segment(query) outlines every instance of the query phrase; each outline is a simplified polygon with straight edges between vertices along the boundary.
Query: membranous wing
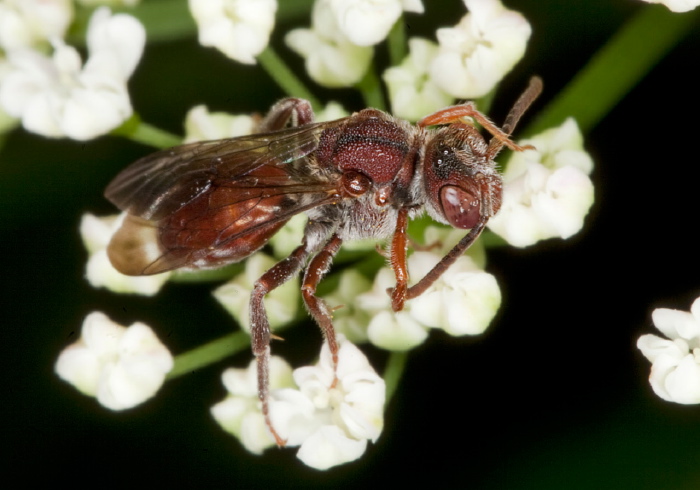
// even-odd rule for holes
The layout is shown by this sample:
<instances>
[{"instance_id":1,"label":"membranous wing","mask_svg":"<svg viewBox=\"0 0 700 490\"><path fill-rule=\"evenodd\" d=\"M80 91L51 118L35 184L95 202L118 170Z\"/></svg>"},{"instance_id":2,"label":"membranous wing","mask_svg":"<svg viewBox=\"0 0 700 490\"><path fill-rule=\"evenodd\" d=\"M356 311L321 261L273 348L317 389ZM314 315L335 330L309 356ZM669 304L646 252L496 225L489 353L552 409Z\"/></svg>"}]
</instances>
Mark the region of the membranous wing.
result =
<instances>
[{"instance_id":1,"label":"membranous wing","mask_svg":"<svg viewBox=\"0 0 700 490\"><path fill-rule=\"evenodd\" d=\"M338 196L339 175L337 169L319 167L313 156L323 131L344 122L340 120L329 123L312 124L278 131L223 140L193 143L157 152L134 163L117 176L104 193L107 198L128 214L109 245L108 252L113 265L123 273L131 275L153 274L183 267L210 268L241 260L263 246L271 236L293 216L307 209L334 201Z\"/></svg>"}]
</instances>

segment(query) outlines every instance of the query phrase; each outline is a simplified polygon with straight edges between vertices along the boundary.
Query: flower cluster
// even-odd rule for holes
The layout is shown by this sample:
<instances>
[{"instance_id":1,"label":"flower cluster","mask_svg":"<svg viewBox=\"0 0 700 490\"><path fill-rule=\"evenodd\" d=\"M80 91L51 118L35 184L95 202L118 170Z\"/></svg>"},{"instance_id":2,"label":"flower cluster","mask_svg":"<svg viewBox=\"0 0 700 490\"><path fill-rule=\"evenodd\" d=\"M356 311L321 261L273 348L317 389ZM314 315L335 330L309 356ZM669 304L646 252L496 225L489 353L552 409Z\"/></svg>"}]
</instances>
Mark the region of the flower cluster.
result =
<instances>
[{"instance_id":1,"label":"flower cluster","mask_svg":"<svg viewBox=\"0 0 700 490\"><path fill-rule=\"evenodd\" d=\"M512 245L519 247L529 246L540 240L556 237L569 238L582 228L584 219L594 201L593 185L589 177L593 167L593 161L583 148L583 138L575 121L569 118L559 127L548 130L530 139L519 141L521 145L532 145L535 149L514 153L508 162L503 175L504 185L502 206L498 214L489 220L488 227Z\"/></svg>"},{"instance_id":2,"label":"flower cluster","mask_svg":"<svg viewBox=\"0 0 700 490\"><path fill-rule=\"evenodd\" d=\"M385 397L385 385L358 348L339 335L338 365L334 367L331 354L327 344L322 348L319 363L296 369L290 377L291 369L286 362L278 358L271 359L270 375L271 397L270 407L272 424L286 442L286 447L300 447L296 456L306 464L317 469L325 469L357 459L366 451L367 441L376 441L383 429L383 412ZM275 443L267 429L258 402L255 363L251 363L248 369L228 369L222 377L229 394L227 398L212 408L212 414L225 430L240 438L244 446L252 452L258 453Z\"/></svg>"},{"instance_id":3,"label":"flower cluster","mask_svg":"<svg viewBox=\"0 0 700 490\"><path fill-rule=\"evenodd\" d=\"M17 19L32 20L41 13L46 22L40 22L30 38L25 38L22 42L3 40L2 48L6 51L7 64L0 79L0 107L9 115L20 120L25 129L49 137L67 137L78 140L87 140L106 133L122 124L133 113L126 84L141 58L145 43L145 29L135 18L126 14L113 14L106 8L98 8L91 17L87 34L88 58L84 65L76 48L66 45L61 36L67 28L70 8L65 6L65 2L30 2L15 11L28 15ZM53 54L49 57L33 47L39 34L46 36L43 40L51 43ZM0 11L0 21L11 23L12 18L5 12Z\"/></svg>"},{"instance_id":4,"label":"flower cluster","mask_svg":"<svg viewBox=\"0 0 700 490\"><path fill-rule=\"evenodd\" d=\"M336 289L322 297L332 313L339 344L337 365L326 343L316 364L293 370L282 358L271 357L269 368L269 417L273 427L306 465L322 470L357 459L382 432L386 385L354 343L368 342L390 351L405 351L422 343L434 328L455 336L482 334L501 307L501 292L495 277L485 271L484 245L477 243L418 297L407 302L402 312L394 313L387 290L396 284L395 272L388 267L369 271L349 266L337 276ZM145 28L133 17L97 7L91 18L87 35L88 59L83 63L76 49L65 43L64 36L74 17L69 0L31 1L8 0L0 5L0 46L8 58L0 64L0 107L28 130L47 136L86 140L110 132L133 114L126 85L138 63L145 44ZM462 99L487 96L523 56L532 30L524 15L506 8L499 0L463 0L468 11L455 25L436 30L435 39L409 38L407 54L382 73L394 116L413 121ZM583 149L582 137L574 121L570 120L523 143L538 148L513 155L504 174L504 196L500 215L489 223L490 228L514 246L524 246L549 237L569 237L579 230L593 201L592 161ZM304 59L309 78L326 87L364 86L381 80L372 71L374 46L401 31L402 15L423 13L421 0L315 0L309 27L294 29L284 37L285 44ZM86 318L81 340L63 351L55 367L58 375L114 411L132 407L154 395L173 368L173 358L149 328L139 322L125 329L99 312ZM239 63L265 65L278 4L276 0L188 0L190 12L197 25L200 45L215 48ZM261 410L255 361L247 369L229 369L222 374L228 397L210 409L217 422L253 453L260 453L275 443ZM256 280L301 243L306 217L297 215L269 240L269 247L250 256L229 281L213 291L215 297L245 331L249 330L250 294ZM117 292L154 295L171 276L171 272L147 277L127 277L113 269L106 248L125 216L99 218L86 214L79 228L89 255L86 275L90 284ZM214 112L202 105L193 107L186 116L184 143L231 138L254 133L261 117ZM419 248L407 260L413 280L426 276L466 232L429 225ZM273 290L264 300L272 329L280 329L296 319L301 301L297 278ZM331 103L316 113L318 122L347 116L340 104ZM373 250L374 243L349 244L356 253ZM131 5L136 0L113 0L115 4Z\"/></svg>"},{"instance_id":5,"label":"flower cluster","mask_svg":"<svg viewBox=\"0 0 700 490\"><path fill-rule=\"evenodd\" d=\"M643 354L652 364L649 381L654 392L662 399L681 404L700 404L700 297L694 301L689 312L660 308L653 310L652 319L656 327L666 338L650 334L643 335L638 339L637 346Z\"/></svg>"},{"instance_id":6,"label":"flower cluster","mask_svg":"<svg viewBox=\"0 0 700 490\"><path fill-rule=\"evenodd\" d=\"M136 323L127 328L115 323L102 313L94 312L87 316L82 326L81 337L77 342L67 347L60 355L54 368L60 377L88 396L96 397L99 403L112 410L122 410L134 407L154 396L164 382L166 374L173 368L173 359L170 353L146 324Z\"/></svg>"},{"instance_id":7,"label":"flower cluster","mask_svg":"<svg viewBox=\"0 0 700 490\"><path fill-rule=\"evenodd\" d=\"M393 271L388 267L380 270L375 277L371 290L356 296L354 308L356 313L358 309L370 318L365 328L367 339L376 346L393 351L406 351L422 343L427 337L430 328L440 329L453 336L476 335L484 332L497 312L501 302L500 288L494 276L486 272L470 254L461 257L432 285L421 295L406 303L402 311L394 313L391 308L391 302L386 290L394 286L395 280ZM442 245L436 250L416 251L408 258L408 267L413 277L420 279L425 276L463 235L462 231L443 228L430 227L426 230L425 243Z\"/></svg>"}]
</instances>

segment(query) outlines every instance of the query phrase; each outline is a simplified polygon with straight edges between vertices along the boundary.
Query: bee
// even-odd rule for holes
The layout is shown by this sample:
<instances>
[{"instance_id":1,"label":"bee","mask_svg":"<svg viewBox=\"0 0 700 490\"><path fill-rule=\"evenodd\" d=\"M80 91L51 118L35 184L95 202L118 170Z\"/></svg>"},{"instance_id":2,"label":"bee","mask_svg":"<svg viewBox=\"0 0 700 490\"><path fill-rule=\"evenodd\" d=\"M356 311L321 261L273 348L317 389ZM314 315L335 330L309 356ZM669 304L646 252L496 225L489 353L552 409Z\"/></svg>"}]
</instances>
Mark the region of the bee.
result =
<instances>
[{"instance_id":1,"label":"bee","mask_svg":"<svg viewBox=\"0 0 700 490\"><path fill-rule=\"evenodd\" d=\"M316 122L309 102L294 97L280 100L259 123L256 134L228 139L192 143L163 150L142 158L123 170L108 186L104 196L128 214L108 246L108 255L115 268L126 275L150 275L181 268L196 269L216 268L245 259L260 248L292 217L303 212L308 218L301 244L257 280L250 296L251 346L257 361L258 389L265 421L279 446L285 445L269 418L269 365L271 332L263 301L265 295L304 270L301 290L304 302L328 342L334 365L338 362L338 346L332 322L332 310L316 294L317 286L331 267L332 261L344 241L370 238L391 240L387 257L395 273L396 285L389 290L393 311L401 311L405 302L420 295L469 248L501 206L502 179L493 160L504 146L519 152L531 147L519 146L508 137L521 117L542 90L542 81L535 76L509 113L501 129L495 125L470 102L443 109L420 120L416 126L375 109L365 109L347 117L329 122ZM425 212L438 222L469 231L426 276L409 287L407 222ZM470 117L491 135L488 143L474 125L464 121Z\"/></svg>"}]
</instances>

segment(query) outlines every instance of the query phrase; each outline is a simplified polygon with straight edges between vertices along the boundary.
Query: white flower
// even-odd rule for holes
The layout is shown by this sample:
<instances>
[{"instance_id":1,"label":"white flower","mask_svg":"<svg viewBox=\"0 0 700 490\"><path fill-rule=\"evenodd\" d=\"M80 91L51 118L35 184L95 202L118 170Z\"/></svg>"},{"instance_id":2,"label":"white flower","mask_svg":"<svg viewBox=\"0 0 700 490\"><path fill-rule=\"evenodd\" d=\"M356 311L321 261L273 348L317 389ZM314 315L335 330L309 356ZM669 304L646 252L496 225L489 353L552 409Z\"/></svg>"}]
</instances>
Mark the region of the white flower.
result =
<instances>
[{"instance_id":1,"label":"white flower","mask_svg":"<svg viewBox=\"0 0 700 490\"><path fill-rule=\"evenodd\" d=\"M214 296L236 320L244 330L250 332L249 304L251 291L255 282L269 269L276 264L276 260L262 252L258 252L245 260L245 271L214 291ZM273 329L281 327L289 323L297 315L300 293L299 278L295 277L279 287L274 289L266 296L264 301L270 325Z\"/></svg>"},{"instance_id":2,"label":"white flower","mask_svg":"<svg viewBox=\"0 0 700 490\"><path fill-rule=\"evenodd\" d=\"M375 442L383 429L383 411L385 400L385 383L373 369L362 352L350 342L338 336L339 348L337 370L333 369L331 354L326 343L322 349L318 365L299 368L294 371L294 379L299 389L286 389L276 390L271 393L270 410L272 423L282 438L287 441L287 446L300 446L297 456L306 464L317 469L325 469L357 459L364 453L368 439Z\"/></svg>"},{"instance_id":3,"label":"white flower","mask_svg":"<svg viewBox=\"0 0 700 490\"><path fill-rule=\"evenodd\" d=\"M159 340L149 327L141 323L135 323L127 328L112 322L104 313L94 312L87 316L83 324L80 340L66 348L60 355L54 368L60 377L88 396L95 396L99 403L112 410L124 410L135 406L154 396L163 383L166 375L173 368L173 358L169 351Z\"/></svg>"},{"instance_id":4,"label":"white flower","mask_svg":"<svg viewBox=\"0 0 700 490\"><path fill-rule=\"evenodd\" d=\"M222 112L210 112L206 106L199 105L192 108L187 114L185 122L185 132L184 143L231 138L251 134L255 126L255 120L249 115L234 115Z\"/></svg>"},{"instance_id":5,"label":"white flower","mask_svg":"<svg viewBox=\"0 0 700 490\"><path fill-rule=\"evenodd\" d=\"M422 14L424 10L421 0L330 0L330 6L337 24L344 35L353 43L359 46L370 46L378 43L385 39L394 24L400 17L403 10Z\"/></svg>"},{"instance_id":6,"label":"white flower","mask_svg":"<svg viewBox=\"0 0 700 490\"><path fill-rule=\"evenodd\" d=\"M686 12L694 9L700 4L700 0L641 0L650 3L659 3L664 5L670 10L674 12Z\"/></svg>"},{"instance_id":7,"label":"white flower","mask_svg":"<svg viewBox=\"0 0 700 490\"><path fill-rule=\"evenodd\" d=\"M31 48L36 47L54 38L63 38L73 18L73 6L71 0L4 0L0 5L0 48L8 51L20 48Z\"/></svg>"},{"instance_id":8,"label":"white flower","mask_svg":"<svg viewBox=\"0 0 700 490\"><path fill-rule=\"evenodd\" d=\"M106 249L113 235L120 227L126 213L100 218L86 212L81 219L80 232L83 242L89 254L86 272L87 279L93 287L104 287L114 292L121 293L134 293L149 296L156 294L172 274L168 272L149 276L126 276L115 269L109 260Z\"/></svg>"},{"instance_id":9,"label":"white flower","mask_svg":"<svg viewBox=\"0 0 700 490\"><path fill-rule=\"evenodd\" d=\"M142 54L145 42L145 29L135 18L125 14L112 15L106 7L95 11L90 21L87 36L89 58L83 67L77 49L66 45L59 39L53 40L54 52L51 58L31 50L13 50L7 53L11 67L10 71L4 78L0 87L0 104L9 115L21 118L23 126L28 130L48 137L60 137L65 136L78 140L87 140L106 133L118 126L133 113L126 85Z\"/></svg>"},{"instance_id":10,"label":"white flower","mask_svg":"<svg viewBox=\"0 0 700 490\"><path fill-rule=\"evenodd\" d=\"M463 0L469 11L455 27L437 29L437 37L440 47L437 55L430 66L430 73L433 80L442 90L457 98L477 98L488 94L523 56L531 31L530 25L520 13L506 9L499 0Z\"/></svg>"},{"instance_id":11,"label":"white flower","mask_svg":"<svg viewBox=\"0 0 700 490\"><path fill-rule=\"evenodd\" d=\"M391 67L385 71L383 77L388 89L393 115L411 121L416 121L423 117L451 104L454 97L441 90L435 82L429 77L428 70L431 61L437 53L437 46L428 40L417 38L410 38L409 43L410 53L399 66Z\"/></svg>"},{"instance_id":12,"label":"white flower","mask_svg":"<svg viewBox=\"0 0 700 490\"><path fill-rule=\"evenodd\" d=\"M324 122L331 121L345 117L349 115L349 112L339 103L331 101L320 111L315 114L315 122Z\"/></svg>"},{"instance_id":13,"label":"white flower","mask_svg":"<svg viewBox=\"0 0 700 490\"><path fill-rule=\"evenodd\" d=\"M216 48L228 57L241 63L252 64L256 63L255 57L259 55L268 45L271 32L274 26L277 0L189 0L189 8L198 26L199 42L204 46Z\"/></svg>"},{"instance_id":14,"label":"white flower","mask_svg":"<svg viewBox=\"0 0 700 490\"><path fill-rule=\"evenodd\" d=\"M285 41L290 48L306 59L305 65L310 77L319 84L329 87L339 87L350 86L360 81L369 67L373 52L373 48L358 46L349 41L339 28L330 7L330 0L317 0L312 11L312 29L294 29L286 35Z\"/></svg>"},{"instance_id":15,"label":"white flower","mask_svg":"<svg viewBox=\"0 0 700 490\"><path fill-rule=\"evenodd\" d=\"M324 296L324 300L333 310L333 322L336 332L343 335L354 343L367 342L367 327L371 317L366 310L357 307L355 299L361 294L365 293L371 289L373 283L352 267L341 271L337 288L331 293Z\"/></svg>"},{"instance_id":16,"label":"white flower","mask_svg":"<svg viewBox=\"0 0 700 490\"><path fill-rule=\"evenodd\" d=\"M662 399L682 404L700 404L700 297L692 304L690 312L661 308L655 309L652 314L653 321L658 330L668 338L662 338L652 334L643 335L638 339L637 346L643 354L652 364L649 380L653 390Z\"/></svg>"},{"instance_id":17,"label":"white flower","mask_svg":"<svg viewBox=\"0 0 700 490\"><path fill-rule=\"evenodd\" d=\"M421 295L406 302L402 311L395 313L391 310L391 301L385 289L395 286L394 272L388 268L381 269L376 277L372 291L358 296L356 306L374 314L367 331L370 342L382 348L399 351L411 349L424 341L429 328L440 328L452 335L476 335L484 332L496 314L501 302L501 293L495 278L478 267L470 256L461 257L429 288ZM409 273L416 281L423 277L443 257L441 253L419 251L412 254L408 260Z\"/></svg>"},{"instance_id":18,"label":"white flower","mask_svg":"<svg viewBox=\"0 0 700 490\"><path fill-rule=\"evenodd\" d=\"M583 148L583 138L574 120L570 118L559 127L548 130L530 139L521 141L521 145L531 144L537 149L514 153L510 159L503 176L504 184L502 205L498 214L488 222L489 228L514 246L523 247L533 244L540 240L554 237L569 238L582 228L585 217L594 201L593 185L588 175L592 171L593 161Z\"/></svg>"},{"instance_id":19,"label":"white flower","mask_svg":"<svg viewBox=\"0 0 700 490\"><path fill-rule=\"evenodd\" d=\"M304 234L304 230L308 219L305 214L301 213L293 217L279 230L270 238L269 243L273 251L274 257L281 259L288 257L296 248L302 244Z\"/></svg>"},{"instance_id":20,"label":"white flower","mask_svg":"<svg viewBox=\"0 0 700 490\"><path fill-rule=\"evenodd\" d=\"M258 392L256 361L252 361L247 369L239 369L229 368L222 374L222 381L228 392L228 396L222 401L212 407L211 412L216 421L228 432L238 438L246 449L255 454L260 454L267 448L273 446L275 442L266 425L260 407ZM275 390L294 386L291 366L280 357L272 356L270 360L269 371L270 390Z\"/></svg>"}]
</instances>

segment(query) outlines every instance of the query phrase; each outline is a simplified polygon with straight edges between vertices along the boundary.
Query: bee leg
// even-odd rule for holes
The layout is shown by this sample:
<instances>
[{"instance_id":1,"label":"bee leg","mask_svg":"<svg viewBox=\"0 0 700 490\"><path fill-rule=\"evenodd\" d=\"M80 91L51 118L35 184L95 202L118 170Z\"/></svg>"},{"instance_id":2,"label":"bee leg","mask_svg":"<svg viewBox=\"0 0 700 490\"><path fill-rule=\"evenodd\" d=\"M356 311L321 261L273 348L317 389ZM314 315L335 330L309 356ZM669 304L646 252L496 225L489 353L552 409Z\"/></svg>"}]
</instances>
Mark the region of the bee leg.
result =
<instances>
[{"instance_id":1,"label":"bee leg","mask_svg":"<svg viewBox=\"0 0 700 490\"><path fill-rule=\"evenodd\" d=\"M402 310L407 296L409 275L407 265L407 254L408 238L407 234L408 218L408 211L405 207L399 210L397 219L397 223L392 241L390 258L390 262L396 278L396 286L387 291L391 297L392 307L393 311L397 312Z\"/></svg>"},{"instance_id":2,"label":"bee leg","mask_svg":"<svg viewBox=\"0 0 700 490\"><path fill-rule=\"evenodd\" d=\"M297 98L285 98L274 104L268 113L255 130L256 133L261 133L280 130L289 127L296 127L314 122L314 115L313 110L309 102L303 99Z\"/></svg>"},{"instance_id":3,"label":"bee leg","mask_svg":"<svg viewBox=\"0 0 700 490\"><path fill-rule=\"evenodd\" d=\"M271 291L280 286L300 272L309 254L307 249L306 240L302 245L298 247L285 259L281 261L267 271L256 282L251 294L250 305L251 335L252 349L257 361L258 395L262 405L262 412L267 426L271 432L278 446L282 447L286 444L286 440L282 439L272 425L269 414L269 377L270 343L271 336L269 323L263 302L264 296Z\"/></svg>"},{"instance_id":4,"label":"bee leg","mask_svg":"<svg viewBox=\"0 0 700 490\"><path fill-rule=\"evenodd\" d=\"M331 352L334 371L335 372L338 362L338 345L332 321L332 311L324 301L315 295L317 286L326 274L330 268L334 257L337 253L342 243L342 239L334 234L326 243L322 249L313 257L306 270L303 281L302 288L302 296L307 307L310 313L314 318L319 326ZM334 377L331 388L335 387L338 378Z\"/></svg>"},{"instance_id":5,"label":"bee leg","mask_svg":"<svg viewBox=\"0 0 700 490\"><path fill-rule=\"evenodd\" d=\"M455 263L476 240L484 229L489 218L489 215L484 215L470 231L421 279L407 290L405 296L406 299L412 299L420 295L428 289L451 265Z\"/></svg>"}]
</instances>

